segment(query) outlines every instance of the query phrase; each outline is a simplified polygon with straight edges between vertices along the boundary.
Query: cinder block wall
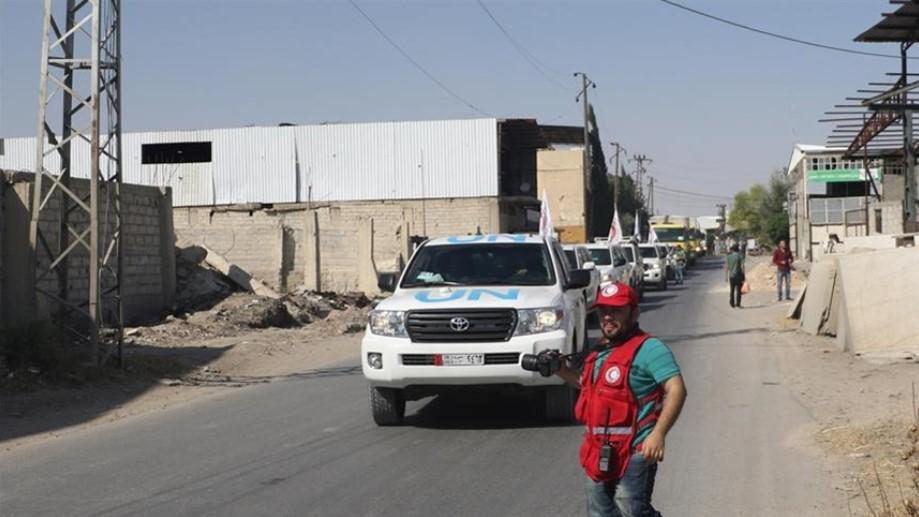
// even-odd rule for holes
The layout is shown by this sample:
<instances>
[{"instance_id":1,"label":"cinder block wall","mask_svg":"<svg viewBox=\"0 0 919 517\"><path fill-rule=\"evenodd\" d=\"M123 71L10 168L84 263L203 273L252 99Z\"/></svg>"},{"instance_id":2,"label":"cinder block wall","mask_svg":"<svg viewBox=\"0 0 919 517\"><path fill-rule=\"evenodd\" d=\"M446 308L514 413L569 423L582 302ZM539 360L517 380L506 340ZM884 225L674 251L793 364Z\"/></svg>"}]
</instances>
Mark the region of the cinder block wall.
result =
<instances>
[{"instance_id":1,"label":"cinder block wall","mask_svg":"<svg viewBox=\"0 0 919 517\"><path fill-rule=\"evenodd\" d=\"M402 228L407 224L411 235L441 236L472 233L480 230L484 233L503 231L497 198L461 198L330 203L319 206L293 205L277 205L268 209L247 209L243 207L187 207L174 209L174 226L179 240L205 245L276 289L284 291L303 285L312 256L319 259L319 289L329 291L345 291L358 290L360 267L358 237L360 227L373 220L373 263L378 271L395 271L406 258L402 251ZM314 219L318 223L314 235L312 225Z\"/></svg>"},{"instance_id":2,"label":"cinder block wall","mask_svg":"<svg viewBox=\"0 0 919 517\"><path fill-rule=\"evenodd\" d=\"M175 292L175 271L174 238L172 230L171 191L146 186L122 185L123 249L122 293L125 318L130 321L158 316L173 303ZM30 299L33 288L34 265L28 241L29 213L33 185L31 174L5 175L11 183L4 193L3 223L6 228L2 257L2 309L3 320L10 322L33 318L30 305L22 301ZM84 300L88 298L89 256L84 246L78 246L68 260L68 300ZM54 195L43 212L40 224L46 239L54 249L58 245L60 197ZM100 227L110 233L114 220L114 208L103 199L100 203ZM41 289L50 293L58 293L58 277L53 273L44 276L39 283ZM81 210L73 210L70 217L80 232L88 226L88 214ZM71 187L77 195L88 196L89 180L71 179ZM48 314L49 298L40 294L37 298L39 317ZM50 263L46 254L40 249L39 258L46 267ZM108 285L103 274L103 288Z\"/></svg>"}]
</instances>

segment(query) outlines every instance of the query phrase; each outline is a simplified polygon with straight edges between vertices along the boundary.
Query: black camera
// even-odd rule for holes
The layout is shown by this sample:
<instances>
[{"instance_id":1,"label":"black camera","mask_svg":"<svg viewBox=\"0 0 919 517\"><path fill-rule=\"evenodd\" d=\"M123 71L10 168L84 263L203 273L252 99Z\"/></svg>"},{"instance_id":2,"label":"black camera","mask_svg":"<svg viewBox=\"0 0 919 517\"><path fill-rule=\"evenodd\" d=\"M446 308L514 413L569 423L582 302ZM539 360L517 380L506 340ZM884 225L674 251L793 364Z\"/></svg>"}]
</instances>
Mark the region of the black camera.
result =
<instances>
[{"instance_id":1,"label":"black camera","mask_svg":"<svg viewBox=\"0 0 919 517\"><path fill-rule=\"evenodd\" d=\"M524 370L537 372L544 377L549 377L558 372L562 365L564 358L563 354L557 350L546 350L536 354L524 354L521 359L521 366Z\"/></svg>"}]
</instances>

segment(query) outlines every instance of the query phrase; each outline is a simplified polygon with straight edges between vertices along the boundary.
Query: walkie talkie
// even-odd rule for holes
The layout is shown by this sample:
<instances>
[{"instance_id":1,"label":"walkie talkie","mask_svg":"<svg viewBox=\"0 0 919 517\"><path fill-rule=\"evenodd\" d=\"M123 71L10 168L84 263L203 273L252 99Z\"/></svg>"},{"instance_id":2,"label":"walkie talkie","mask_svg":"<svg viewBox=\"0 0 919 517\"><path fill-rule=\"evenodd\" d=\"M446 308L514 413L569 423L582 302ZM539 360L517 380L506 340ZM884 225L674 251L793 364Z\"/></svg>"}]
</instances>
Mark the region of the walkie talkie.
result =
<instances>
[{"instance_id":1,"label":"walkie talkie","mask_svg":"<svg viewBox=\"0 0 919 517\"><path fill-rule=\"evenodd\" d=\"M608 407L604 428L604 433L607 441L601 446L598 461L598 470L605 473L610 471L610 462L612 458L612 447L610 443L609 426L609 417L610 411Z\"/></svg>"}]
</instances>

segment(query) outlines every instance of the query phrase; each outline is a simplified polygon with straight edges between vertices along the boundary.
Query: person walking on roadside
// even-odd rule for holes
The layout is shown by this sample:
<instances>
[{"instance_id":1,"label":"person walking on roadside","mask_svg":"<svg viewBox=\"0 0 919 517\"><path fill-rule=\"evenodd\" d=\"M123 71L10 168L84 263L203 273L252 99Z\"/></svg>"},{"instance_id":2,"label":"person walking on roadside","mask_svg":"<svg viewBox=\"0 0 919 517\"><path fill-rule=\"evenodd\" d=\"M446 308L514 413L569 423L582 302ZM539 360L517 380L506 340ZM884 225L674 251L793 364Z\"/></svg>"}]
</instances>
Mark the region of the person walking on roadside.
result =
<instances>
[{"instance_id":1,"label":"person walking on roadside","mask_svg":"<svg viewBox=\"0 0 919 517\"><path fill-rule=\"evenodd\" d=\"M569 384L581 389L574 414L586 427L580 450L580 462L586 474L587 513L589 517L662 517L651 503L658 463L665 459L665 437L678 419L687 395L681 371L671 350L663 341L651 336L641 329L638 321L640 312L637 293L626 284L614 283L600 290L595 307L599 316L602 336L598 342L591 341L590 351L581 366L563 363L557 374Z\"/></svg>"},{"instance_id":2,"label":"person walking on roadside","mask_svg":"<svg viewBox=\"0 0 919 517\"><path fill-rule=\"evenodd\" d=\"M726 257L725 268L726 278L730 285L730 307L741 308L742 292L742 286L745 280L745 273L744 258L737 244L733 244L730 249L730 254Z\"/></svg>"},{"instance_id":3,"label":"person walking on roadside","mask_svg":"<svg viewBox=\"0 0 919 517\"><path fill-rule=\"evenodd\" d=\"M783 301L782 290L782 286L784 281L784 300L791 300L790 291L791 270L794 261L791 251L787 248L786 241L780 240L773 254L773 264L776 268L777 295L778 301Z\"/></svg>"},{"instance_id":4,"label":"person walking on roadside","mask_svg":"<svg viewBox=\"0 0 919 517\"><path fill-rule=\"evenodd\" d=\"M675 280L678 285L683 284L684 276L684 272L687 261L686 251L680 247L676 247L674 253Z\"/></svg>"}]
</instances>

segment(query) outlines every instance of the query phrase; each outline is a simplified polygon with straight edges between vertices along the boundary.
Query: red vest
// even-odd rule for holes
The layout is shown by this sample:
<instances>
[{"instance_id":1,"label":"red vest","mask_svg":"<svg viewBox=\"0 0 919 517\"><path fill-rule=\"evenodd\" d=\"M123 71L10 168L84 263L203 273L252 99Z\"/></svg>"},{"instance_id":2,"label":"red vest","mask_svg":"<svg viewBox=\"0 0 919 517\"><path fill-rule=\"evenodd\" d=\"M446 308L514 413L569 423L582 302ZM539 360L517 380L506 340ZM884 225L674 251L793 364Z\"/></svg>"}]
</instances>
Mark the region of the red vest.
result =
<instances>
[{"instance_id":1,"label":"red vest","mask_svg":"<svg viewBox=\"0 0 919 517\"><path fill-rule=\"evenodd\" d=\"M657 421L664 392L659 388L641 400L637 399L629 385L628 379L633 361L639 350L649 336L640 329L636 334L612 349L595 380L593 374L597 353L591 353L585 361L581 377L581 390L575 411L577 419L586 425L584 440L580 449L580 462L588 476L595 481L605 481L618 480L624 475L633 451L631 446L639 428ZM599 467L600 448L607 443L611 446L612 454L607 471L603 472ZM642 405L651 401L655 402L655 410L645 419L638 422L638 415Z\"/></svg>"}]
</instances>

